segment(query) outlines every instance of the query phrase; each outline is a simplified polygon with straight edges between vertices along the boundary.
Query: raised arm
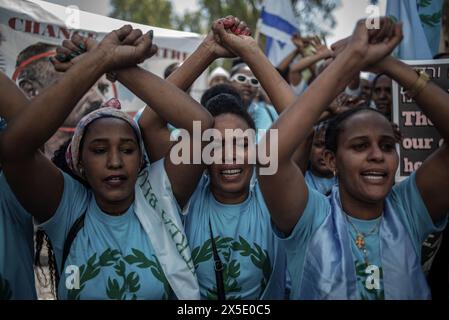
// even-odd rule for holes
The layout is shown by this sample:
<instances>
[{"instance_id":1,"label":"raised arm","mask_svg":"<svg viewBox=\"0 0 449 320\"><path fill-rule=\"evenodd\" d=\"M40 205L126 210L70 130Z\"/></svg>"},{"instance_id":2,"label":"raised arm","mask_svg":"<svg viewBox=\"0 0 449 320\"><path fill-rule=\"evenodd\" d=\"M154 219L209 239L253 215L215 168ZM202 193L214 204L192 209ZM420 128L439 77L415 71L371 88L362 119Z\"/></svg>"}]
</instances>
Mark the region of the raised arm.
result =
<instances>
[{"instance_id":1,"label":"raised arm","mask_svg":"<svg viewBox=\"0 0 449 320\"><path fill-rule=\"evenodd\" d=\"M449 151L447 143L449 140L449 94L430 81L414 98L417 103L426 115L432 122L446 143L429 157L417 171L416 176L416 180L418 188L429 212L434 222L440 221L449 211L449 198L447 195L449 188ZM404 63L391 57L387 57L379 66L382 72L384 72L406 89L411 89L419 77L413 69Z\"/></svg>"},{"instance_id":2,"label":"raised arm","mask_svg":"<svg viewBox=\"0 0 449 320\"><path fill-rule=\"evenodd\" d=\"M188 88L190 85L207 66L204 62L204 58L199 64L195 58L199 58L200 54L197 53L195 57L189 61L189 65L193 67L191 75L185 68L179 72L177 76L172 76L171 81L167 82L150 72L136 66L118 69L114 71L118 80L137 96L146 103L151 106L153 110L165 120L177 127L186 129L191 133L193 129L193 125L192 120L200 121L203 125L210 121L210 115L197 103L188 95L177 88L176 84L183 88ZM88 53L97 49L98 46L95 40L80 37L75 41L65 42L63 47L59 47L58 50L67 55L76 54L79 42L86 43ZM131 44L141 37L142 33L138 30L135 30L122 41L123 44ZM68 66L68 70L79 61L82 61L83 54L77 58L72 60ZM144 120L148 114L146 109L140 118ZM152 42L153 34L150 30L149 42ZM67 71L63 68L59 68L58 71ZM153 54L158 49L154 46Z\"/></svg>"},{"instance_id":3,"label":"raised arm","mask_svg":"<svg viewBox=\"0 0 449 320\"><path fill-rule=\"evenodd\" d=\"M230 57L234 55L216 42L213 33L209 32L204 40L193 54L167 79L170 84L160 80L156 81L150 73L137 68L118 71L118 79L133 92L149 105L156 112L152 113L146 107L139 122L144 133L147 149L151 155L151 147L157 145L156 155L162 155L166 150L165 166L172 185L173 191L178 202L182 207L186 203L195 189L198 181L205 168L204 164L174 164L170 158L168 149L173 145L169 141L164 140L158 143L149 141L154 139L154 127L150 127L151 122L157 122L159 130L158 137L167 137L167 130L162 121L168 122L178 128L186 129L193 138L193 120L201 123L201 133L213 126L213 118L203 107L194 101L191 97L177 89L187 90L192 84L214 60L220 57ZM224 25L235 33L244 34L249 34L250 32L245 23L232 17L222 19ZM198 152L191 147L190 152L191 156L190 163L193 163L193 153ZM154 83L159 83L161 87L154 87ZM196 143L202 145L201 141L191 142ZM157 98L152 92L158 92ZM162 85L166 85L166 89L162 89ZM162 119L156 119L157 115ZM151 86L151 90L146 89Z\"/></svg>"},{"instance_id":4,"label":"raised arm","mask_svg":"<svg viewBox=\"0 0 449 320\"><path fill-rule=\"evenodd\" d=\"M152 44L146 39L141 39L136 46L120 46L116 45L132 31L131 26L126 26L109 34L101 43L97 49L88 54L64 75L64 77L32 100L19 116L12 119L4 133L0 137L0 157L6 177L12 189L25 209L42 222L48 220L56 210L63 192L63 179L61 173L50 161L37 151L64 121L78 101L103 73L113 68L135 64L141 60L146 58L148 54L148 45ZM8 94L17 96L21 94L18 89ZM20 141L20 148L17 147L17 141Z\"/></svg>"},{"instance_id":5,"label":"raised arm","mask_svg":"<svg viewBox=\"0 0 449 320\"><path fill-rule=\"evenodd\" d=\"M326 59L333 57L333 52L325 45L321 43L321 40L317 39L313 42L313 44L316 49L316 53L312 55L303 58L297 63L292 66L291 67L290 71L293 72L299 73L305 70L321 60Z\"/></svg>"},{"instance_id":6,"label":"raised arm","mask_svg":"<svg viewBox=\"0 0 449 320\"><path fill-rule=\"evenodd\" d=\"M392 29L392 22L388 19L382 19L382 29L373 31L367 30L364 22L359 22L349 43L344 50L337 57L311 85L280 117L273 125L271 129L276 129L278 134L278 141L271 141L272 137L271 130L267 134L267 139L261 143L277 143L278 159L278 171L273 175L258 175L262 190L273 220L279 229L287 234L291 232L301 215L307 203L308 193L301 171L292 162L291 158L298 145L304 142L313 126L330 103L346 86L360 69L378 61L388 55L402 38L401 28L397 24ZM382 42L371 41L380 35Z\"/></svg>"},{"instance_id":7,"label":"raised arm","mask_svg":"<svg viewBox=\"0 0 449 320\"><path fill-rule=\"evenodd\" d=\"M259 81L266 92L277 111L280 114L294 101L295 95L287 82L282 77L273 66L261 50L256 42L252 37L243 35L236 35L226 29L222 21L216 21L213 27L214 32L219 38L222 44L240 56L248 65Z\"/></svg>"},{"instance_id":8,"label":"raised arm","mask_svg":"<svg viewBox=\"0 0 449 320\"><path fill-rule=\"evenodd\" d=\"M194 190L204 169L202 164L193 165L190 158L190 164L174 164L168 154L172 143L167 139L168 133L164 122L168 122L178 128L185 129L193 138L194 120L200 125L200 133L213 126L213 118L205 109L188 95L177 88L185 89L189 88L193 82L208 66L216 57L231 56L229 52L214 42L212 33L210 33L199 47L175 73L166 82L150 72L137 67L129 68L116 71L119 81L152 108L144 110L139 122L144 134L147 150L153 161L165 153L165 166L176 198L181 206L185 204ZM245 33L249 31L235 22L227 21L228 27L235 27ZM124 41L132 43L139 34L135 34ZM161 138L163 141L155 141L154 138ZM191 157L196 150L190 150ZM152 152L157 156L151 156ZM152 123L157 126L151 127Z\"/></svg>"},{"instance_id":9,"label":"raised arm","mask_svg":"<svg viewBox=\"0 0 449 320\"><path fill-rule=\"evenodd\" d=\"M305 46L305 39L301 38L300 34L296 33L292 36L292 38L291 39L296 48L281 61L277 68L281 73L286 73L284 72L289 71L289 69L291 62L295 59L298 54L302 54L303 50Z\"/></svg>"},{"instance_id":10,"label":"raised arm","mask_svg":"<svg viewBox=\"0 0 449 320\"><path fill-rule=\"evenodd\" d=\"M187 94L179 89L171 83L160 78L149 72L137 67L128 69L124 73L119 72L119 80L148 105L162 118L173 125L178 128L187 130L190 136L196 138L193 134L194 128L194 122L200 126L200 135L205 130L213 127L213 117L203 107ZM175 165L168 153L165 159L165 167L172 186L173 192L178 202L182 207L187 201L193 192L204 169L204 165L198 164L196 165L192 164L193 150L188 164L181 164ZM150 136L146 139L155 139Z\"/></svg>"},{"instance_id":11,"label":"raised arm","mask_svg":"<svg viewBox=\"0 0 449 320\"><path fill-rule=\"evenodd\" d=\"M15 83L11 80L4 74L0 72L0 95L1 99L0 108L0 117L5 119L9 121L19 114L23 109L29 102L25 95L18 89Z\"/></svg>"},{"instance_id":12,"label":"raised arm","mask_svg":"<svg viewBox=\"0 0 449 320\"><path fill-rule=\"evenodd\" d=\"M166 79L175 86L184 91L191 87L194 82L209 66L210 64L218 58L233 57L233 54L218 44L215 40L212 31L211 31L197 48L176 71ZM157 112L146 106L139 120L139 125L142 130L146 148L149 154L151 161L159 160L167 154L173 144L169 139L170 134L166 125L168 120ZM119 80L126 86L132 85L134 90L137 84L133 84L126 80L131 78L126 75L129 70L121 70L119 73ZM240 21L233 21L237 28L244 29L244 24L240 25ZM158 137L158 141L153 141Z\"/></svg>"}]
</instances>

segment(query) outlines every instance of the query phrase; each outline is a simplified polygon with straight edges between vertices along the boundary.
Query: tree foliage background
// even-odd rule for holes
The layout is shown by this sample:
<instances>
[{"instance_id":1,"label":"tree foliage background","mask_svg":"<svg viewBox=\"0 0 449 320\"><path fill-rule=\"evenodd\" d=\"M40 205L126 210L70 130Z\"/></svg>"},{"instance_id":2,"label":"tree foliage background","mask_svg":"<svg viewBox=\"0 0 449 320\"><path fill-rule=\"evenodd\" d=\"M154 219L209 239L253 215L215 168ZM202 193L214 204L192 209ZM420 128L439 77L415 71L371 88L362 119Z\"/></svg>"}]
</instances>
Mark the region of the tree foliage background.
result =
<instances>
[{"instance_id":1,"label":"tree foliage background","mask_svg":"<svg viewBox=\"0 0 449 320\"><path fill-rule=\"evenodd\" d=\"M250 27L255 30L262 6L263 0L198 0L198 5L199 9L196 11L187 11L181 15L177 15L174 10L172 2L168 0L110 0L114 9L110 16L126 20L156 26L205 34L215 19L229 15L234 15L247 22ZM335 25L335 19L332 12L340 5L340 0L291 0L293 5L301 33L306 34L319 34L326 35Z\"/></svg>"},{"instance_id":2,"label":"tree foliage background","mask_svg":"<svg viewBox=\"0 0 449 320\"><path fill-rule=\"evenodd\" d=\"M112 0L111 3L114 9L110 16L115 18L163 28L173 28L172 19L173 11L172 2L165 0Z\"/></svg>"}]
</instances>

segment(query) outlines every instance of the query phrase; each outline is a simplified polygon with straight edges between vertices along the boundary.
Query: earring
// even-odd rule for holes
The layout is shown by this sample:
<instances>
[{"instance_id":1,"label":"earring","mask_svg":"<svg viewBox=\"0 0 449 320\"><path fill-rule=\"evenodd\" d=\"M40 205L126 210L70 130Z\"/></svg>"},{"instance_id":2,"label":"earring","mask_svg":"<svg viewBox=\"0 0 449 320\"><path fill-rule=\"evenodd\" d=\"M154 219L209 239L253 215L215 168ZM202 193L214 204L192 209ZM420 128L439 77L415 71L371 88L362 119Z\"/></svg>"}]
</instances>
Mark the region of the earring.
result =
<instances>
[{"instance_id":1,"label":"earring","mask_svg":"<svg viewBox=\"0 0 449 320\"><path fill-rule=\"evenodd\" d=\"M79 168L80 175L84 178L84 168L82 167Z\"/></svg>"},{"instance_id":2,"label":"earring","mask_svg":"<svg viewBox=\"0 0 449 320\"><path fill-rule=\"evenodd\" d=\"M335 168L333 171L333 176L336 177L336 173L337 175Z\"/></svg>"}]
</instances>

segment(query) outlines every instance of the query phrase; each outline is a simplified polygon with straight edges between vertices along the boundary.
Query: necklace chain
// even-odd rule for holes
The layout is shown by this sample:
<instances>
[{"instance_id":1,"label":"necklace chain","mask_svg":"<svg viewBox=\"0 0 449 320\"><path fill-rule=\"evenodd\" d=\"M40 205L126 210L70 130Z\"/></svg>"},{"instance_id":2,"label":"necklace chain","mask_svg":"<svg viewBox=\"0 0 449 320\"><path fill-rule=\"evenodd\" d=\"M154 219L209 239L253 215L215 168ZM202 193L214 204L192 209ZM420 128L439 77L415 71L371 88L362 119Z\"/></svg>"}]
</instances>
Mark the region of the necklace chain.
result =
<instances>
[{"instance_id":1,"label":"necklace chain","mask_svg":"<svg viewBox=\"0 0 449 320\"><path fill-rule=\"evenodd\" d=\"M356 238L354 240L356 245L359 250L363 253L366 266L368 267L369 265L368 257L367 252L365 240L365 238L376 233L379 229L382 218L382 216L379 220L371 230L367 233L366 234L358 230L358 229L353 222L352 222L347 214L345 214L347 220L354 230L356 234Z\"/></svg>"}]
</instances>

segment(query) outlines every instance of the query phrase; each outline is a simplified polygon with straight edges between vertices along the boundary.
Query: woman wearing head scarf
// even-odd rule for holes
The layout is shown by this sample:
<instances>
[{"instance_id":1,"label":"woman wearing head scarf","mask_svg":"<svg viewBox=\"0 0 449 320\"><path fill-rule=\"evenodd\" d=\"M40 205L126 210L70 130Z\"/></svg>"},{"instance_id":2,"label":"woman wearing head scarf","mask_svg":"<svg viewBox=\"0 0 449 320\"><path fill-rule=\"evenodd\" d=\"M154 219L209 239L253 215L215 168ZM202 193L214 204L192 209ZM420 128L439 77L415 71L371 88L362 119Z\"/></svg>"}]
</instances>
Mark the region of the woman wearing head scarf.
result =
<instances>
[{"instance_id":1,"label":"woman wearing head scarf","mask_svg":"<svg viewBox=\"0 0 449 320\"><path fill-rule=\"evenodd\" d=\"M71 40L87 52L75 62L55 63L60 70L72 66L61 80L34 99L31 106L9 126L0 140L0 153L5 173L12 190L22 204L35 218L49 235L53 245L60 277L59 297L65 299L159 299L175 296L180 299L194 299L200 297L187 243L178 217L178 203L189 197L189 181L199 168L177 170L168 158L148 167L144 166L142 140L138 126L126 114L112 107L103 108L88 115L80 121L67 153L68 162L74 172L88 182L88 189L66 174L61 172L36 150L60 125L84 92L104 73L118 68L133 66L155 53L156 49L152 44L152 33L143 35L140 31L127 26L108 34L101 43L92 48L81 37L75 36ZM192 113L205 129L213 123L210 115L191 99L154 75L148 74L144 80L157 94L149 100L157 107L163 108L166 116L180 127L191 128ZM172 119L178 105L189 111L176 119ZM18 150L12 141L23 141L22 147Z\"/></svg>"}]
</instances>

